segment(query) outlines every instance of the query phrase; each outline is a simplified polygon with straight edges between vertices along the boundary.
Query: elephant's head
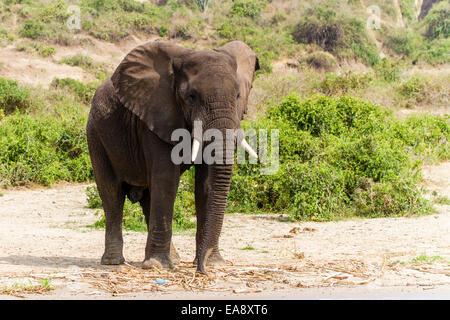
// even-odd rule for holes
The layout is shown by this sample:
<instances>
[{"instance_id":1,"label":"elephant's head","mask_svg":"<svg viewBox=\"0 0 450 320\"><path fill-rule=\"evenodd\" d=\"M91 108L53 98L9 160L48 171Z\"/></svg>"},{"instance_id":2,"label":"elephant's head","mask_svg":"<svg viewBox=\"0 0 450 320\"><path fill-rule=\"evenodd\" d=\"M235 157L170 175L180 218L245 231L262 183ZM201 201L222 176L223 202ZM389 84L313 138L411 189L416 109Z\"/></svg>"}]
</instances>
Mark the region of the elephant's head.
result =
<instances>
[{"instance_id":1,"label":"elephant's head","mask_svg":"<svg viewBox=\"0 0 450 320\"><path fill-rule=\"evenodd\" d=\"M120 64L111 78L118 98L124 106L140 117L155 134L168 143L175 144L171 139L172 132L176 129L183 128L191 130L193 138L192 159L196 158L198 149L202 141L202 133L193 130L195 121L201 121L202 132L211 129L217 129L227 141L222 141L224 156L233 152L237 141L254 154L245 141L230 134L228 129L240 130L240 121L246 111L247 103L255 72L259 67L258 60L251 48L241 41L233 41L213 51L195 51L174 44L158 41L153 41L138 47L129 53ZM208 185L210 196L208 200L205 233L199 250L198 270L204 272L204 263L213 247L217 245L222 224L226 201L231 180L232 164L222 161L209 166Z\"/></svg>"}]
</instances>

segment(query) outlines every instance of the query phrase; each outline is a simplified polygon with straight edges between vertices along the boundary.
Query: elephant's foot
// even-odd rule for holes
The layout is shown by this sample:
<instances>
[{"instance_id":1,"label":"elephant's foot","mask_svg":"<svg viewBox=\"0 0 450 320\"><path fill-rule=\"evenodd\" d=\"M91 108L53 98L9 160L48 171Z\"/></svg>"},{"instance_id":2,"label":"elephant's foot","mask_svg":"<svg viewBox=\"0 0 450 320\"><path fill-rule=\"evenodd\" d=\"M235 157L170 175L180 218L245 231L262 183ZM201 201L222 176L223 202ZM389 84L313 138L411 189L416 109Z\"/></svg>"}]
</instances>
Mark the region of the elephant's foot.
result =
<instances>
[{"instance_id":1,"label":"elephant's foot","mask_svg":"<svg viewBox=\"0 0 450 320\"><path fill-rule=\"evenodd\" d=\"M213 251L208 258L206 262L206 265L209 266L217 267L218 266L222 266L226 265L226 262L221 255L219 251ZM196 257L193 262L194 265L197 265L198 258Z\"/></svg>"},{"instance_id":2,"label":"elephant's foot","mask_svg":"<svg viewBox=\"0 0 450 320\"><path fill-rule=\"evenodd\" d=\"M162 254L155 254L150 257L145 259L142 264L142 268L145 269L151 269L155 268L159 269L164 268L168 268L172 269L174 267L170 257L166 255Z\"/></svg>"},{"instance_id":3,"label":"elephant's foot","mask_svg":"<svg viewBox=\"0 0 450 320\"><path fill-rule=\"evenodd\" d=\"M206 262L206 265L209 266L222 266L226 265L226 262L219 252L218 251L216 252L212 252L210 256L208 258Z\"/></svg>"},{"instance_id":4,"label":"elephant's foot","mask_svg":"<svg viewBox=\"0 0 450 320\"><path fill-rule=\"evenodd\" d=\"M107 253L105 252L102 257L101 260L101 264L104 265L119 265L124 263L125 261L125 260L122 254L115 254Z\"/></svg>"}]
</instances>

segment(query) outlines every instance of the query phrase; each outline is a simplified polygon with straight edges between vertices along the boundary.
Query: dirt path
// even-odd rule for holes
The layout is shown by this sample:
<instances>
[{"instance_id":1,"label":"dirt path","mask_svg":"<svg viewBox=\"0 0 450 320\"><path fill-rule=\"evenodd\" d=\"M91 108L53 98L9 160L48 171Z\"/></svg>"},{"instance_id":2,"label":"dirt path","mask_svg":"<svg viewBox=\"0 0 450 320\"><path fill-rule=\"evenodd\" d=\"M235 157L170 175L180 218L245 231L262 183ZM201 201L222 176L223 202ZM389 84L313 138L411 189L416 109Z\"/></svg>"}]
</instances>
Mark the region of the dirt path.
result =
<instances>
[{"instance_id":1,"label":"dirt path","mask_svg":"<svg viewBox=\"0 0 450 320\"><path fill-rule=\"evenodd\" d=\"M104 231L86 227L98 219L93 210L85 208L85 184L61 184L52 189L3 190L0 205L0 286L1 298L13 298L20 297L45 299L110 298L278 298L363 297L419 295L450 296L450 206L438 206L439 214L412 218L357 219L323 223L293 223L278 215L247 215L235 214L226 216L221 239L224 259L231 261L228 266L211 270L212 277L194 276L194 268L191 263L194 254L195 232L190 230L174 234L174 241L183 261L176 270L145 271L139 268L144 252L146 233L125 231L124 235L126 266L106 267L98 264L103 251ZM450 197L450 185L448 177L450 162L424 168L425 186ZM49 279L53 289L43 293L42 279ZM168 281L164 284L157 284L163 279Z\"/></svg>"}]
</instances>

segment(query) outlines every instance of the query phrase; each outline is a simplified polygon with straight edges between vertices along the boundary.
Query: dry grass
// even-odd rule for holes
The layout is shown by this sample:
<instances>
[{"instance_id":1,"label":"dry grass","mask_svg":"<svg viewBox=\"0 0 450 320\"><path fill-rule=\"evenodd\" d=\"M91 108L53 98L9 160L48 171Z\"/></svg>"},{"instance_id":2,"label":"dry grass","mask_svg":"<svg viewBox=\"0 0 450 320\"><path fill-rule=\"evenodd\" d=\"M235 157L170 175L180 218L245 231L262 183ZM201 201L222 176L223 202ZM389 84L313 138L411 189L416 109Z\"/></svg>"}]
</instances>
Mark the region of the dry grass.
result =
<instances>
[{"instance_id":1,"label":"dry grass","mask_svg":"<svg viewBox=\"0 0 450 320\"><path fill-rule=\"evenodd\" d=\"M34 282L34 284L30 279L26 282L16 282L12 285L3 287L0 287L0 295L10 295L19 297L23 297L26 294L43 294L50 291L55 288L50 284L50 280L47 278L39 278L38 283Z\"/></svg>"},{"instance_id":2,"label":"dry grass","mask_svg":"<svg viewBox=\"0 0 450 320\"><path fill-rule=\"evenodd\" d=\"M88 283L94 288L115 296L132 293L188 291L197 292L217 292L252 293L302 287L306 288L317 287L327 287L339 285L363 285L375 280L382 276L386 267L386 259L380 264L369 264L358 260L342 261L338 260L325 263L317 263L305 258L303 253L294 254L297 260L296 265L231 265L220 267L210 268L208 276L196 273L196 267L189 262L181 262L174 270L164 269L145 270L132 264L126 264L111 270L87 269L80 269L74 273L58 273L52 274L52 278ZM2 290L0 294L19 296L26 294L41 294L53 289L51 286L37 285L13 285ZM27 274L31 278L42 279L43 274Z\"/></svg>"},{"instance_id":3,"label":"dry grass","mask_svg":"<svg viewBox=\"0 0 450 320\"><path fill-rule=\"evenodd\" d=\"M433 67L405 70L399 75L399 79L390 83L377 79L374 74L372 79L367 85L347 90L350 95L367 100L379 105L391 108L395 111L408 109L412 112L429 112L435 114L442 115L450 113L449 103L450 95L450 70L448 64L437 68ZM247 119L254 120L264 111L267 106L280 103L283 97L294 92L306 98L314 94L323 94L317 87L325 77L325 73L318 69L310 68L296 64L296 59L284 59L273 64L274 73L264 74L256 78L249 98ZM367 67L358 69L355 65L351 68L344 64L339 67L334 73L341 75L350 72L357 77L366 74L373 74ZM401 86L413 80L418 78L418 85L416 93L410 94L402 92Z\"/></svg>"},{"instance_id":4,"label":"dry grass","mask_svg":"<svg viewBox=\"0 0 450 320\"><path fill-rule=\"evenodd\" d=\"M193 291L248 293L258 292L269 289L279 289L301 287L327 287L337 285L364 285L382 276L386 265L385 260L379 265L367 264L362 261L334 261L323 264L316 264L302 256L298 261L302 261L295 266L257 265L239 265L220 267L209 270L210 275L206 276L196 273L196 267L189 263L183 262L174 270L159 270L147 271L129 264L112 271L81 271L81 279L100 289L115 295L147 291L153 292L158 291L166 292L172 289L181 289ZM166 279L166 283L161 285L156 282L157 279Z\"/></svg>"},{"instance_id":5,"label":"dry grass","mask_svg":"<svg viewBox=\"0 0 450 320\"><path fill-rule=\"evenodd\" d=\"M323 264L314 263L303 256L296 266L258 265L233 265L209 269L210 275L206 276L196 273L196 267L187 262L182 262L173 270L164 269L144 270L134 265L128 264L112 270L85 269L78 271L75 275L60 273L51 275L56 278L63 278L88 283L95 288L109 293L114 296L139 292L167 292L179 290L198 292L217 292L254 293L262 291L301 287L326 287L338 285L364 285L382 276L387 264L383 261L382 265L367 264L362 261L334 261ZM27 286L21 287L4 289L1 294L20 295L26 293L43 293L51 289L40 286ZM30 275L36 277L40 277L43 275ZM159 284L162 280L163 284Z\"/></svg>"}]
</instances>

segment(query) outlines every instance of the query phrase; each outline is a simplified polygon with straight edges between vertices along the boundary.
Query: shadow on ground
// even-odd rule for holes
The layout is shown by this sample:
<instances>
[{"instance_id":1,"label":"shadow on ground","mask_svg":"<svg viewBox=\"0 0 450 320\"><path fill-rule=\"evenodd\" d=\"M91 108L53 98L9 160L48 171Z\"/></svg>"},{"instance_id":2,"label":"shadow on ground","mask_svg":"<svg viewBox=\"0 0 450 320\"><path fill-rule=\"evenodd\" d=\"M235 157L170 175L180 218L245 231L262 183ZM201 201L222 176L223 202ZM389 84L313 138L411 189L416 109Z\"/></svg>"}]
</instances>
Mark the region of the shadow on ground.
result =
<instances>
[{"instance_id":1,"label":"shadow on ground","mask_svg":"<svg viewBox=\"0 0 450 320\"><path fill-rule=\"evenodd\" d=\"M0 264L19 265L25 266L48 267L67 267L74 266L86 268L105 269L109 267L100 264L100 259L96 259L77 257L71 257L61 256L55 257L49 256L45 256L17 255L11 255L13 256L0 257Z\"/></svg>"}]
</instances>

